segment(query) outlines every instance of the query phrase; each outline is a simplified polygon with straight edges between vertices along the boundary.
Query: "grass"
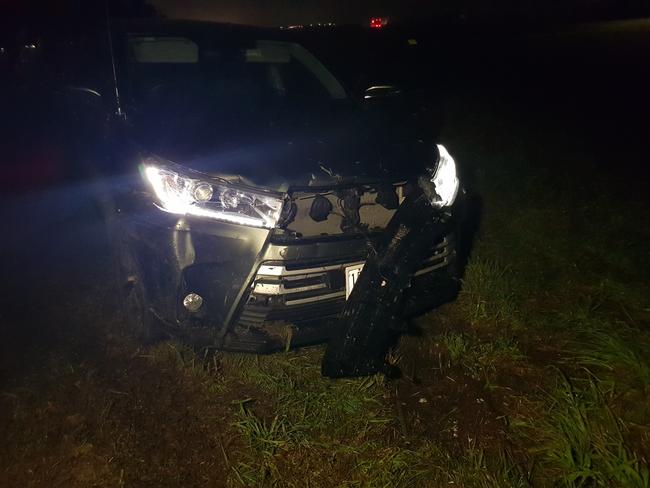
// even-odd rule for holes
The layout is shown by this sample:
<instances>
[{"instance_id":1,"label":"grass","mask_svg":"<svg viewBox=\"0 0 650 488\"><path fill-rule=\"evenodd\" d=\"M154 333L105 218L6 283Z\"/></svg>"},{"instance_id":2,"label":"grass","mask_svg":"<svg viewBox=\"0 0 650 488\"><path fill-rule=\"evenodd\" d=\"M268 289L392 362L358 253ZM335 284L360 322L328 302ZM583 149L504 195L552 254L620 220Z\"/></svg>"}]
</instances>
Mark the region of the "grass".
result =
<instances>
[{"instance_id":1,"label":"grass","mask_svg":"<svg viewBox=\"0 0 650 488\"><path fill-rule=\"evenodd\" d=\"M540 426L535 428L543 440L542 453L544 462L557 471L564 486L605 486L648 487L650 481L648 468L641 463L637 455L629 449L625 437L627 430L619 412L614 411L616 389L612 386L606 386L593 375L589 375L585 380L579 380L561 377L556 388L549 397L549 414Z\"/></svg>"},{"instance_id":2,"label":"grass","mask_svg":"<svg viewBox=\"0 0 650 488\"><path fill-rule=\"evenodd\" d=\"M301 486L287 481L287 479L301 479L300 473L308 466L319 466L324 459L330 459L331 466L346 473L362 462L368 444L391 432L390 412L383 398L385 393L383 377L374 377L355 380L329 381L320 378L319 361L322 350L318 348L265 357L231 354L222 356L225 383L238 390L242 383L252 386L269 402L259 402L252 398L238 403L237 421L233 424L253 449L243 455L244 459L237 468L235 478L245 486L265 483L271 486Z\"/></svg>"},{"instance_id":3,"label":"grass","mask_svg":"<svg viewBox=\"0 0 650 488\"><path fill-rule=\"evenodd\" d=\"M153 368L169 368L190 382L198 380L211 395L221 398L248 392L252 395L231 401L226 419L230 419L222 436L243 440L240 445L226 454L229 466L228 484L232 486L303 486L306 478L311 486L383 487L446 486L453 483L463 486L527 486L519 467L503 453L488 453L474 441L464 440L461 451L453 454L446 448L419 435L401 436L391 403L390 385L381 377L331 381L320 377L318 368L322 349L314 348L270 356L257 356L222 353L207 367L196 367L202 362L187 348L177 343L166 343L151 349L144 356ZM497 355L500 349L472 343L467 349L482 357ZM451 342L458 341L451 334L447 337Z\"/></svg>"},{"instance_id":4,"label":"grass","mask_svg":"<svg viewBox=\"0 0 650 488\"><path fill-rule=\"evenodd\" d=\"M459 366L471 376L490 378L497 388L508 388L508 394L499 394L510 425L506 437L516 445L524 446L517 461L523 465L533 463L535 484L574 486L648 486L649 431L648 382L650 347L648 300L650 289L644 270L648 263L647 247L638 245L648 241L647 210L633 198L612 199L606 178L585 182L579 172L553 176L547 163L522 147L500 147L493 159L482 157L482 165L491 171L478 171L476 181L483 199L483 227L467 268L461 296L451 308L452 321L436 320L444 333L438 339L449 364ZM477 147L492 145L473 129L486 126L473 118L463 134L472 133ZM506 371L524 378L526 386L498 382ZM580 168L585 155L574 152L582 162L567 161L566 166ZM520 425L534 434L524 438L518 438ZM549 132L540 135L547 141L563 137ZM559 370L550 374L547 365L555 365ZM541 439L545 442L540 450L533 448ZM471 160L476 155L466 154L463 159ZM522 402L516 409L507 404ZM562 151L572 153L567 143ZM557 376L557 386L548 385Z\"/></svg>"},{"instance_id":5,"label":"grass","mask_svg":"<svg viewBox=\"0 0 650 488\"><path fill-rule=\"evenodd\" d=\"M462 366L473 378L488 380L491 374L506 363L511 363L524 359L515 340L504 335L500 335L486 342L481 342L474 336L465 333L449 332L442 335L440 342L447 355L447 366Z\"/></svg>"},{"instance_id":6,"label":"grass","mask_svg":"<svg viewBox=\"0 0 650 488\"><path fill-rule=\"evenodd\" d=\"M383 377L378 376L366 378L337 381L326 381L321 378L319 361L322 351L321 347L273 356L258 357L247 355L224 355L223 368L230 376L229 381L236 380L247 382L273 398L277 399L274 411L301 429L310 433L325 432L336 434L357 433L362 432L371 425L382 425L388 422L387 411L382 400L385 392Z\"/></svg>"},{"instance_id":7,"label":"grass","mask_svg":"<svg viewBox=\"0 0 650 488\"><path fill-rule=\"evenodd\" d=\"M505 324L510 328L519 322L519 316L512 282L509 275L511 271L508 266L503 265L494 260L475 257L468 264L463 282L462 293L460 299L465 309L465 313L472 324L490 323L495 324Z\"/></svg>"},{"instance_id":8,"label":"grass","mask_svg":"<svg viewBox=\"0 0 650 488\"><path fill-rule=\"evenodd\" d=\"M617 330L613 331L603 328L588 331L584 334L585 338L583 342L574 346L577 353L577 359L582 365L600 372L622 384L647 392L650 387L650 365L645 354L649 348L647 341L647 337L635 330L626 330L626 325L618 324Z\"/></svg>"},{"instance_id":9,"label":"grass","mask_svg":"<svg viewBox=\"0 0 650 488\"><path fill-rule=\"evenodd\" d=\"M236 415L237 421L233 424L246 438L249 445L255 452L263 458L272 457L278 450L287 446L291 440L293 432L292 427L288 425L286 419L277 414L269 423L259 418L246 406L250 400L236 402L239 406L239 410Z\"/></svg>"},{"instance_id":10,"label":"grass","mask_svg":"<svg viewBox=\"0 0 650 488\"><path fill-rule=\"evenodd\" d=\"M448 353L450 363L459 364L469 356L471 350L471 346L468 341L467 337L463 334L459 333L448 333L442 336L442 343Z\"/></svg>"}]
</instances>

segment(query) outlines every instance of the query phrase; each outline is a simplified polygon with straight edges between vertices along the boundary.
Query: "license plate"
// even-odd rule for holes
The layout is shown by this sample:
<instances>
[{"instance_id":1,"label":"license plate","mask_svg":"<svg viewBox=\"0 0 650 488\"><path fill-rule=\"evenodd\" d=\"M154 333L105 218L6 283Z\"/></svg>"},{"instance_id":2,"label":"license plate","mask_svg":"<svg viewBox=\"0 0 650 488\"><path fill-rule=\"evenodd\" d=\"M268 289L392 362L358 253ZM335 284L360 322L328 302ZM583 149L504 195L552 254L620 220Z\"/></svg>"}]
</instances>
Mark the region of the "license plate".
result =
<instances>
[{"instance_id":1,"label":"license plate","mask_svg":"<svg viewBox=\"0 0 650 488\"><path fill-rule=\"evenodd\" d=\"M364 265L363 263L355 265L349 266L345 268L346 288L346 300L348 299L360 275Z\"/></svg>"}]
</instances>

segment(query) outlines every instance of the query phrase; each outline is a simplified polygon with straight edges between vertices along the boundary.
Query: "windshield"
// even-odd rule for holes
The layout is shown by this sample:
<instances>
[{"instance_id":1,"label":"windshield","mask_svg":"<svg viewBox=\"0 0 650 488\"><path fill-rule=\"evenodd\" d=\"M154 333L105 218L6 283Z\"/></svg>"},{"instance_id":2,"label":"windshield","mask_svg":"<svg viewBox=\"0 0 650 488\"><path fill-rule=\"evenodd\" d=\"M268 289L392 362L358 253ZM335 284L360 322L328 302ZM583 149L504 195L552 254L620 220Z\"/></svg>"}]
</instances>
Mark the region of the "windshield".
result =
<instances>
[{"instance_id":1,"label":"windshield","mask_svg":"<svg viewBox=\"0 0 650 488\"><path fill-rule=\"evenodd\" d=\"M247 112L258 112L265 109L302 108L306 105L322 105L347 98L345 90L329 71L310 53L300 45L293 43L263 40L255 40L244 46L228 46L202 45L196 41L185 37L139 36L128 36L128 63L130 90L132 101L138 109L150 113L172 115L176 118L187 116L198 118L221 116L226 113L243 115Z\"/></svg>"}]
</instances>

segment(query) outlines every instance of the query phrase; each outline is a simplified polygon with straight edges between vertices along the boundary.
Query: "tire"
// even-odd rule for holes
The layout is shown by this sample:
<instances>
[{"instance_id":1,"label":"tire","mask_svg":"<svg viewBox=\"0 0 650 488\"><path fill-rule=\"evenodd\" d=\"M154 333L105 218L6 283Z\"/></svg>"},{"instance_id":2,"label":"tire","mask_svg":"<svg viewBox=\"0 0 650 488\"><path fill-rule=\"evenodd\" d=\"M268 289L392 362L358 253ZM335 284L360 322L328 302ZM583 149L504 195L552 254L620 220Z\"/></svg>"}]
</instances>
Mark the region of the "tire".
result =
<instances>
[{"instance_id":1,"label":"tire","mask_svg":"<svg viewBox=\"0 0 650 488\"><path fill-rule=\"evenodd\" d=\"M145 344L150 344L163 340L162 328L159 320L150 309L146 287L144 286L142 269L134 251L117 224L113 222L113 225L109 225L109 242L112 268L111 273L117 308L118 317L129 333L137 340Z\"/></svg>"}]
</instances>

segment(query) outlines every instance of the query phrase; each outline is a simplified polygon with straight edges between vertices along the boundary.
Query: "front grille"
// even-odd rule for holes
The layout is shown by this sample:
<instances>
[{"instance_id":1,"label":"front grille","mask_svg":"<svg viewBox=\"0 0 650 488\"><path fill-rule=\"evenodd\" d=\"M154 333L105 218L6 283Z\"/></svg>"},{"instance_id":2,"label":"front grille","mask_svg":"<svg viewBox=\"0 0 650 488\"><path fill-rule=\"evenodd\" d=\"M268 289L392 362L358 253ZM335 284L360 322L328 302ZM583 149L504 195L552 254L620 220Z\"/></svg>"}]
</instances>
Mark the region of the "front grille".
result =
<instances>
[{"instance_id":1,"label":"front grille","mask_svg":"<svg viewBox=\"0 0 650 488\"><path fill-rule=\"evenodd\" d=\"M262 264L258 270L246 303L242 309L238 321L239 325L246 327L257 327L276 322L282 323L301 324L323 320L338 316L341 312L345 302L345 267L363 263L362 261L349 261L318 266L302 263ZM453 255L453 250L449 238L445 238L433 246L430 257L425 260L414 276L414 281L433 271L447 266Z\"/></svg>"},{"instance_id":2,"label":"front grille","mask_svg":"<svg viewBox=\"0 0 650 488\"><path fill-rule=\"evenodd\" d=\"M239 325L250 327L259 326L265 322L269 323L278 322L291 323L298 324L313 321L317 318L319 320L333 318L337 316L341 313L344 303L344 297L337 297L337 298L283 308L270 309L267 307L259 307L249 304L243 310L239 320Z\"/></svg>"}]
</instances>

